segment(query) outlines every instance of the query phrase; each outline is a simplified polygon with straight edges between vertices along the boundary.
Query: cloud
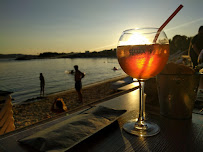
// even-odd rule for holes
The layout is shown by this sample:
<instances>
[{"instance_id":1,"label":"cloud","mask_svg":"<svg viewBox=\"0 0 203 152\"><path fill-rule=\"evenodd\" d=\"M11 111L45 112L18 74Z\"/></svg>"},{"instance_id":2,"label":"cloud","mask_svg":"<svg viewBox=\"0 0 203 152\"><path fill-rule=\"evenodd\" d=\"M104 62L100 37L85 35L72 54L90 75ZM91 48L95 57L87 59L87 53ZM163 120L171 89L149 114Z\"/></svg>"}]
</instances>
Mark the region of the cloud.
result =
<instances>
[{"instance_id":1,"label":"cloud","mask_svg":"<svg viewBox=\"0 0 203 152\"><path fill-rule=\"evenodd\" d=\"M165 30L165 31L169 31L172 30L186 26L191 25L189 24L194 24L195 23L203 20L203 18L199 18L199 19L194 20L190 22L185 23L171 28Z\"/></svg>"},{"instance_id":2,"label":"cloud","mask_svg":"<svg viewBox=\"0 0 203 152\"><path fill-rule=\"evenodd\" d=\"M114 44L110 44L108 45L95 48L89 50L93 50L94 51L95 50L108 49L111 47L116 47L117 45L115 42Z\"/></svg>"}]
</instances>

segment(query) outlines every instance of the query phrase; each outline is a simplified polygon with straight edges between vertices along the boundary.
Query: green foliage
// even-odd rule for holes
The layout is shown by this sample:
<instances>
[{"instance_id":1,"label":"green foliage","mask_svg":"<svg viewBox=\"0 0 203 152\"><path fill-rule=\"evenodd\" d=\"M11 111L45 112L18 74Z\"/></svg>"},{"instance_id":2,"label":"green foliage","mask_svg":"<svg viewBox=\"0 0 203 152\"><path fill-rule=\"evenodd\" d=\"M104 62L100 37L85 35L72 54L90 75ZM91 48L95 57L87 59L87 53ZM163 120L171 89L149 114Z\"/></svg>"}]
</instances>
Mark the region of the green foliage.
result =
<instances>
[{"instance_id":1,"label":"green foliage","mask_svg":"<svg viewBox=\"0 0 203 152\"><path fill-rule=\"evenodd\" d=\"M180 36L182 35L175 35L172 40L169 40L170 44L170 54L174 54L176 52L180 50L183 51L188 50L190 46L190 42L192 38L193 37L188 37L184 35Z\"/></svg>"},{"instance_id":2,"label":"green foliage","mask_svg":"<svg viewBox=\"0 0 203 152\"><path fill-rule=\"evenodd\" d=\"M43 52L45 53L40 53L39 57L53 57L59 55L57 52Z\"/></svg>"}]
</instances>

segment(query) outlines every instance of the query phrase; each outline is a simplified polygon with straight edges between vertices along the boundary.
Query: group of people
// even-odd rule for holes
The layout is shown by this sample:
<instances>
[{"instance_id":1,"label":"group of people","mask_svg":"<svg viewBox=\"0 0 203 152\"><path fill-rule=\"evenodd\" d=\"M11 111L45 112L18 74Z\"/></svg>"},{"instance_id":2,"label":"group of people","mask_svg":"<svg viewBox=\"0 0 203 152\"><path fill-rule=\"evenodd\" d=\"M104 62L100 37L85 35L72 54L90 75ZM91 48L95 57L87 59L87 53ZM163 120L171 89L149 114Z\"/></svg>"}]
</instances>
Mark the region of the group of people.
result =
<instances>
[{"instance_id":1,"label":"group of people","mask_svg":"<svg viewBox=\"0 0 203 152\"><path fill-rule=\"evenodd\" d=\"M82 88L82 78L84 78L85 74L79 70L78 64L74 66L75 72L74 71L75 86L75 90L77 91L80 104L81 103L83 103L83 99L81 90ZM63 100L60 98L61 99L56 99L53 104L51 110L54 112L58 112L56 113L66 111L67 109ZM45 80L43 75L44 74L40 73L40 78L39 76L40 82L40 96L44 95L45 84Z\"/></svg>"}]
</instances>

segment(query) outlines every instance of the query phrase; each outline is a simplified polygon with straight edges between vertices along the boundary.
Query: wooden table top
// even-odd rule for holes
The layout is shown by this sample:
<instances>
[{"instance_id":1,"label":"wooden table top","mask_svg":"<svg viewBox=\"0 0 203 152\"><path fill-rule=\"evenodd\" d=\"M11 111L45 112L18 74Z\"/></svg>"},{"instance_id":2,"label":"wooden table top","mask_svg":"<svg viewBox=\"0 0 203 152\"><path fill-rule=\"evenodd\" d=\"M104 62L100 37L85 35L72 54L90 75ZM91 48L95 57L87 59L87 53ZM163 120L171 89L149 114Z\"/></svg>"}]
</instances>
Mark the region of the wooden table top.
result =
<instances>
[{"instance_id":1,"label":"wooden table top","mask_svg":"<svg viewBox=\"0 0 203 152\"><path fill-rule=\"evenodd\" d=\"M174 152L179 151L203 151L203 117L201 114L197 114L193 113L192 119L186 120L179 120L169 119L160 115L159 113L159 109L160 108L146 105L146 113L145 117L150 120L158 124L160 128L160 133L154 136L150 137L139 137L126 133L122 128L123 124L129 120L135 118L137 118L138 114L139 94L138 90L136 90L118 97L112 99L97 105L96 106L100 105L120 110L127 110L127 112L123 115L116 121L110 125L96 133L87 139L83 141L68 151L75 152L87 151L90 152L121 152L125 151L129 152L134 151L172 151ZM20 139L35 132L43 129L48 127L61 121L67 119L73 115L65 116L43 124L37 125L35 127L29 128L19 132L12 133L7 136L0 137L0 149L11 152L16 151L24 152L29 150L23 148L16 140Z\"/></svg>"}]
</instances>

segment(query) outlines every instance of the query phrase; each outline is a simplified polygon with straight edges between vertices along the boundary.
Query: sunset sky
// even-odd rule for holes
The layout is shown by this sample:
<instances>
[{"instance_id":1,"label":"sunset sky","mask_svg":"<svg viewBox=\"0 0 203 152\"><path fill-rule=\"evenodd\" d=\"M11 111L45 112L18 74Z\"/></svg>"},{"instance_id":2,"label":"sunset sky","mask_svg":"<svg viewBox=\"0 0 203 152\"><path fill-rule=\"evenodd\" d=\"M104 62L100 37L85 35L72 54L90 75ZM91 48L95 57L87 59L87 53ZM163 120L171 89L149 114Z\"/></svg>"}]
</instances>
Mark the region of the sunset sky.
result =
<instances>
[{"instance_id":1,"label":"sunset sky","mask_svg":"<svg viewBox=\"0 0 203 152\"><path fill-rule=\"evenodd\" d=\"M67 53L71 52L98 51L106 49L116 48L117 42L123 30L139 27L160 27L165 20L169 17L180 4L184 6L180 12L174 17L164 29L169 39L178 34L179 35L193 36L197 33L198 29L203 23L203 0L0 0L0 54L14 54L18 53L27 54L38 54L44 52L63 52Z\"/></svg>"}]
</instances>

